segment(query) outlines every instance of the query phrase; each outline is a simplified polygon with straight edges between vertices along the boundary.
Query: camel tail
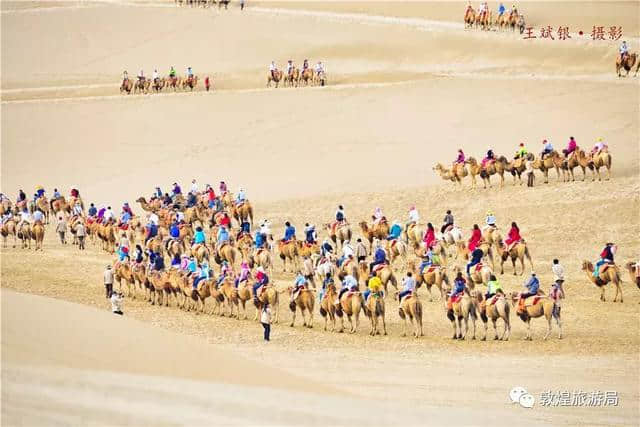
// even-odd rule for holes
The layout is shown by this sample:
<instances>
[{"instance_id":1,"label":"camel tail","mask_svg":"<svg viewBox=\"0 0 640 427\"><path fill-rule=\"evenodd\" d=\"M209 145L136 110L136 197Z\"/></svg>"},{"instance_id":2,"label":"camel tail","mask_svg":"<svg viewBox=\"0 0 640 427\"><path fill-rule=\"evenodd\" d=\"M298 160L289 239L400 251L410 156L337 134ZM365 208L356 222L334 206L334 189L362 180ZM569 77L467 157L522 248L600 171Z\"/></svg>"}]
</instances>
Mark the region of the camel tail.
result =
<instances>
[{"instance_id":1,"label":"camel tail","mask_svg":"<svg viewBox=\"0 0 640 427\"><path fill-rule=\"evenodd\" d=\"M421 320L422 318L422 308L421 304L417 301L415 304L415 318Z\"/></svg>"}]
</instances>

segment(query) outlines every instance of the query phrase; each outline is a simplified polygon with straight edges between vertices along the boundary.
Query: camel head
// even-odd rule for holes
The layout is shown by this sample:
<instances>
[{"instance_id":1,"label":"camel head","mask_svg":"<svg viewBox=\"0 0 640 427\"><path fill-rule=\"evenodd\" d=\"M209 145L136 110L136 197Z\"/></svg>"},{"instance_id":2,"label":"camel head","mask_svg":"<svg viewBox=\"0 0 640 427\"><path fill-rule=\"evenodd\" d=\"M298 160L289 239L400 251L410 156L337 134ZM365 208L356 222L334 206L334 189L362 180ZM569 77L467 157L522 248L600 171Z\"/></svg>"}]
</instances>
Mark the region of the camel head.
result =
<instances>
[{"instance_id":1,"label":"camel head","mask_svg":"<svg viewBox=\"0 0 640 427\"><path fill-rule=\"evenodd\" d=\"M586 260L584 260L582 264L582 270L588 272L593 272L594 270L594 268L591 262Z\"/></svg>"},{"instance_id":2,"label":"camel head","mask_svg":"<svg viewBox=\"0 0 640 427\"><path fill-rule=\"evenodd\" d=\"M438 163L433 167L433 169L434 171L439 172L443 171L444 168L443 168L442 164Z\"/></svg>"}]
</instances>

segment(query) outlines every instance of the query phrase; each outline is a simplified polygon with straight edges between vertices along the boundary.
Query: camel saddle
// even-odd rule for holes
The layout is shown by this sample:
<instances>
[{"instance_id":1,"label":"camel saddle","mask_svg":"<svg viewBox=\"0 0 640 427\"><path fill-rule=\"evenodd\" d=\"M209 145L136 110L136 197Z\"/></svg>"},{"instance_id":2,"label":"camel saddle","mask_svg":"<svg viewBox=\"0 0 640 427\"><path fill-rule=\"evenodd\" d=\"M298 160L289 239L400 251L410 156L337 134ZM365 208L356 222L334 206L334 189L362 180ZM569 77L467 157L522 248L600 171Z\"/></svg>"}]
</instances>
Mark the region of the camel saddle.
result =
<instances>
[{"instance_id":1,"label":"camel saddle","mask_svg":"<svg viewBox=\"0 0 640 427\"><path fill-rule=\"evenodd\" d=\"M129 225L125 223L126 224L121 224L119 225L119 229L124 231L128 230L129 226Z\"/></svg>"},{"instance_id":2,"label":"camel saddle","mask_svg":"<svg viewBox=\"0 0 640 427\"><path fill-rule=\"evenodd\" d=\"M480 272L484 266L482 262L479 263L474 266L474 272Z\"/></svg>"},{"instance_id":3,"label":"camel saddle","mask_svg":"<svg viewBox=\"0 0 640 427\"><path fill-rule=\"evenodd\" d=\"M398 239L393 239L391 242L391 248L394 248L396 245L398 241Z\"/></svg>"},{"instance_id":4,"label":"camel saddle","mask_svg":"<svg viewBox=\"0 0 640 427\"><path fill-rule=\"evenodd\" d=\"M426 274L431 273L435 271L441 267L438 265L430 265L424 270L423 270L422 274Z\"/></svg>"},{"instance_id":5,"label":"camel saddle","mask_svg":"<svg viewBox=\"0 0 640 427\"><path fill-rule=\"evenodd\" d=\"M194 244L191 248L191 250L192 252L196 252L199 248L203 246L203 244L199 243L198 244ZM223 244L220 249L225 245Z\"/></svg>"},{"instance_id":6,"label":"camel saddle","mask_svg":"<svg viewBox=\"0 0 640 427\"><path fill-rule=\"evenodd\" d=\"M401 304L404 300L413 296L413 292L409 292L408 294L404 295L400 301Z\"/></svg>"},{"instance_id":7,"label":"camel saddle","mask_svg":"<svg viewBox=\"0 0 640 427\"><path fill-rule=\"evenodd\" d=\"M449 224L444 230L444 233L446 233L452 230L454 226L453 224Z\"/></svg>"},{"instance_id":8,"label":"camel saddle","mask_svg":"<svg viewBox=\"0 0 640 427\"><path fill-rule=\"evenodd\" d=\"M381 263L383 264L379 264L375 266L374 265L373 273L376 273L382 269L389 266L388 265L387 263Z\"/></svg>"},{"instance_id":9,"label":"camel saddle","mask_svg":"<svg viewBox=\"0 0 640 427\"><path fill-rule=\"evenodd\" d=\"M448 310L452 310L453 308L453 304L456 304L460 302L462 298L462 295L460 294L456 294L458 295L450 296L447 300L447 308Z\"/></svg>"},{"instance_id":10,"label":"camel saddle","mask_svg":"<svg viewBox=\"0 0 640 427\"><path fill-rule=\"evenodd\" d=\"M543 296L537 295L529 297L528 297L524 299L520 298L518 306L517 313L520 314L524 312L526 308L526 307L530 307L535 305L539 302L542 297Z\"/></svg>"}]
</instances>

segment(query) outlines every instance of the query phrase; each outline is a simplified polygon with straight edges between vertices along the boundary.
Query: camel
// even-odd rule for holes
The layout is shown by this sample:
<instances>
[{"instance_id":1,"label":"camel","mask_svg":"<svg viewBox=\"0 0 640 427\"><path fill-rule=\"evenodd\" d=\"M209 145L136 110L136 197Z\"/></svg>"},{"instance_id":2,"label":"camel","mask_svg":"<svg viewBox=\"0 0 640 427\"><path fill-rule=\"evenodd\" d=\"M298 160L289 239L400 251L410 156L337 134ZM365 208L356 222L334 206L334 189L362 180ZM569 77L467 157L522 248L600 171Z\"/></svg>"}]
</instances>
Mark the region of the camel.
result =
<instances>
[{"instance_id":1,"label":"camel","mask_svg":"<svg viewBox=\"0 0 640 427\"><path fill-rule=\"evenodd\" d=\"M68 214L71 212L71 207L66 201L64 197L59 197L61 198L53 199L49 202L51 210L56 217L59 212L69 213Z\"/></svg>"},{"instance_id":2,"label":"camel","mask_svg":"<svg viewBox=\"0 0 640 427\"><path fill-rule=\"evenodd\" d=\"M261 310L265 303L267 303L271 306L273 313L273 323L279 323L279 293L276 288L274 284L268 284L262 287L257 296L257 305L254 299L254 305L256 305L256 313L253 321L257 321Z\"/></svg>"},{"instance_id":3,"label":"camel","mask_svg":"<svg viewBox=\"0 0 640 427\"><path fill-rule=\"evenodd\" d=\"M0 229L0 233L3 238L3 247L7 248L7 239L9 235L13 235L13 248L15 248L17 243L17 238L16 221L13 219L9 219L4 223Z\"/></svg>"},{"instance_id":4,"label":"camel","mask_svg":"<svg viewBox=\"0 0 640 427\"><path fill-rule=\"evenodd\" d=\"M239 315L239 310L238 293L233 282L233 277L226 277L218 289L219 293L218 299L222 304L223 306L219 314L224 317L225 313L224 306L228 307L229 311L229 317L234 317L234 306L236 310L236 315L240 316Z\"/></svg>"},{"instance_id":5,"label":"camel","mask_svg":"<svg viewBox=\"0 0 640 427\"><path fill-rule=\"evenodd\" d=\"M607 171L607 176L606 180L610 180L611 176L611 169L612 159L610 154L605 149L593 157L593 167L598 176L598 180L601 181L600 168L606 167ZM593 180L595 181L595 176Z\"/></svg>"},{"instance_id":6,"label":"camel","mask_svg":"<svg viewBox=\"0 0 640 427\"><path fill-rule=\"evenodd\" d=\"M45 229L44 225L40 222L37 222L33 225L32 230L32 234L31 232L32 237L35 241L35 250L37 251L38 249L43 250L43 243L45 231Z\"/></svg>"},{"instance_id":7,"label":"camel","mask_svg":"<svg viewBox=\"0 0 640 427\"><path fill-rule=\"evenodd\" d=\"M398 311L400 318L404 320L404 327L402 335L404 337L406 336L407 328L407 319L408 317L414 329L414 336L417 338L424 336L422 320L422 305L415 291L412 294L403 298Z\"/></svg>"},{"instance_id":8,"label":"camel","mask_svg":"<svg viewBox=\"0 0 640 427\"><path fill-rule=\"evenodd\" d=\"M97 229L97 236L101 241L103 250L113 254L115 251L116 236L115 231L115 225L110 222L106 224L98 224Z\"/></svg>"},{"instance_id":9,"label":"camel","mask_svg":"<svg viewBox=\"0 0 640 427\"><path fill-rule=\"evenodd\" d=\"M321 86L321 87L326 85L326 73L323 71L321 71L317 73L313 79L313 84L317 86Z\"/></svg>"},{"instance_id":10,"label":"camel","mask_svg":"<svg viewBox=\"0 0 640 427\"><path fill-rule=\"evenodd\" d=\"M346 240L351 241L352 237L352 232L351 228L349 224L345 222L342 222L335 225L335 227L331 224L326 224L326 228L330 238L336 245L338 241L341 248Z\"/></svg>"},{"instance_id":11,"label":"camel","mask_svg":"<svg viewBox=\"0 0 640 427\"><path fill-rule=\"evenodd\" d=\"M22 222L18 227L17 236L21 241L21 248L24 249L26 248L31 249L31 238L32 240L31 231L31 225L27 222Z\"/></svg>"},{"instance_id":12,"label":"camel","mask_svg":"<svg viewBox=\"0 0 640 427\"><path fill-rule=\"evenodd\" d=\"M180 256L182 254L183 250L183 246L182 242L178 239L170 238L164 243L165 249L167 254L171 259L176 255Z\"/></svg>"},{"instance_id":13,"label":"camel","mask_svg":"<svg viewBox=\"0 0 640 427\"><path fill-rule=\"evenodd\" d=\"M143 79L145 80L137 79L139 80L135 82L133 90L134 94L139 92L142 93L147 94L149 90L151 83L152 82L148 79Z\"/></svg>"},{"instance_id":14,"label":"camel","mask_svg":"<svg viewBox=\"0 0 640 427\"><path fill-rule=\"evenodd\" d=\"M313 82L314 74L314 73L313 69L309 68L307 68L307 69L301 72L299 80L303 82L306 86Z\"/></svg>"},{"instance_id":15,"label":"camel","mask_svg":"<svg viewBox=\"0 0 640 427\"><path fill-rule=\"evenodd\" d=\"M301 289L293 300L290 300L289 307L292 312L292 320L289 326L293 327L295 323L296 313L297 309L300 310L303 320L303 326L310 328L313 328L313 308L314 310L315 299L313 291L306 289ZM293 289L291 286L288 291L290 296L293 294ZM308 313L309 320L307 320L307 315Z\"/></svg>"},{"instance_id":16,"label":"camel","mask_svg":"<svg viewBox=\"0 0 640 427\"><path fill-rule=\"evenodd\" d=\"M149 288L145 286L147 280L145 262L137 263L133 262L131 265L131 270L134 280L133 284L135 289L136 284L145 294L145 299L149 302L151 302L151 297L150 295L147 297L146 293ZM136 297L136 293L134 289L132 298L135 299Z\"/></svg>"},{"instance_id":17,"label":"camel","mask_svg":"<svg viewBox=\"0 0 640 427\"><path fill-rule=\"evenodd\" d=\"M506 164L505 169L506 171L511 173L514 179L514 186L517 182L521 185L523 184L522 177L526 167L526 160L534 161L534 156L532 153L528 153L524 158L520 157Z\"/></svg>"},{"instance_id":18,"label":"camel","mask_svg":"<svg viewBox=\"0 0 640 427\"><path fill-rule=\"evenodd\" d=\"M432 286L436 286L440 293L440 299L444 301L445 296L442 284L443 282L447 285L449 285L448 277L444 268L440 266L433 266L425 267L421 275L419 265L418 267L413 260L408 262L408 271L412 271L413 274L416 280L416 287L418 288L423 284L426 286L429 293L429 302L433 301L431 290Z\"/></svg>"},{"instance_id":19,"label":"camel","mask_svg":"<svg viewBox=\"0 0 640 427\"><path fill-rule=\"evenodd\" d=\"M279 83L283 78L283 72L280 70L276 70L273 72L269 72L267 80L267 87L270 87L272 81L275 83L275 87L278 88Z\"/></svg>"},{"instance_id":20,"label":"camel","mask_svg":"<svg viewBox=\"0 0 640 427\"><path fill-rule=\"evenodd\" d=\"M464 340L469 330L469 320L470 318L473 326L473 334L472 339L476 340L476 324L477 310L476 303L466 291L457 301L451 301L447 313L447 317L451 322L453 329L453 339L457 339ZM465 328L463 334L462 327L462 321L464 321Z\"/></svg>"},{"instance_id":21,"label":"camel","mask_svg":"<svg viewBox=\"0 0 640 427\"><path fill-rule=\"evenodd\" d=\"M629 262L625 264L626 269L628 270L631 281L636 284L639 289L640 289L640 263L630 262Z\"/></svg>"},{"instance_id":22,"label":"camel","mask_svg":"<svg viewBox=\"0 0 640 427\"><path fill-rule=\"evenodd\" d=\"M424 233L419 228L416 224L410 224L406 231L407 241L414 250L419 248L422 242L424 237Z\"/></svg>"},{"instance_id":23,"label":"camel","mask_svg":"<svg viewBox=\"0 0 640 427\"><path fill-rule=\"evenodd\" d=\"M543 173L544 179L544 183L549 183L548 175L550 170L555 168L557 176L558 181L560 181L560 169L565 161L555 149L551 153L545 156L544 160L540 157L535 160L532 165L534 169L539 169Z\"/></svg>"},{"instance_id":24,"label":"camel","mask_svg":"<svg viewBox=\"0 0 640 427\"><path fill-rule=\"evenodd\" d=\"M46 197L44 196L40 196L36 201L36 205L43 214L44 214L45 224L49 224L50 222L50 205Z\"/></svg>"},{"instance_id":25,"label":"camel","mask_svg":"<svg viewBox=\"0 0 640 427\"><path fill-rule=\"evenodd\" d=\"M301 257L315 257L319 256L321 252L320 247L317 243L309 243L305 241L297 241L298 251L298 255Z\"/></svg>"},{"instance_id":26,"label":"camel","mask_svg":"<svg viewBox=\"0 0 640 427\"><path fill-rule=\"evenodd\" d=\"M472 183L472 188L476 188L476 176L479 175L483 181L484 188L487 189L487 183L491 189L492 185L490 179L491 175L497 174L501 177L500 188L504 187L504 173L506 169L507 161L504 156L501 156L493 162L488 162L484 167L476 161L475 157L469 157L465 163L469 164Z\"/></svg>"},{"instance_id":27,"label":"camel","mask_svg":"<svg viewBox=\"0 0 640 427\"><path fill-rule=\"evenodd\" d=\"M373 242L374 238L381 240L385 240L389 233L389 226L387 221L385 217L378 223L374 225L369 226L365 221L361 221L359 224L365 236L369 242L370 246L370 252L373 252Z\"/></svg>"},{"instance_id":28,"label":"camel","mask_svg":"<svg viewBox=\"0 0 640 427\"><path fill-rule=\"evenodd\" d=\"M171 282L170 276L164 272L153 271L148 273L145 285L149 290L150 294L150 298L152 305L162 305L169 306L169 297L173 295L176 300L177 305L177 293Z\"/></svg>"},{"instance_id":29,"label":"camel","mask_svg":"<svg viewBox=\"0 0 640 427\"><path fill-rule=\"evenodd\" d=\"M448 256L453 256L450 252L450 248L455 248L455 256L456 260L460 253L460 246L464 246L465 244L462 228L454 225L446 229L444 233L436 233L436 237L438 241L442 243L445 248L446 255L445 258Z\"/></svg>"},{"instance_id":30,"label":"camel","mask_svg":"<svg viewBox=\"0 0 640 427\"><path fill-rule=\"evenodd\" d=\"M206 244L199 243L191 246L190 250L190 254L195 257L198 263L202 263L205 260L210 263L210 251ZM218 259L215 261L218 262Z\"/></svg>"},{"instance_id":31,"label":"camel","mask_svg":"<svg viewBox=\"0 0 640 427\"><path fill-rule=\"evenodd\" d=\"M442 179L453 182L459 184L462 188L462 179L468 175L468 171L465 164L458 164L454 165L451 169L445 168L442 164L438 163L432 169L439 174Z\"/></svg>"},{"instance_id":32,"label":"camel","mask_svg":"<svg viewBox=\"0 0 640 427\"><path fill-rule=\"evenodd\" d=\"M615 296L613 302L617 302L618 295L620 295L620 303L623 303L623 297L621 285L621 281L619 269L617 265L610 265L606 264L600 267L598 277L594 277L594 267L592 263L586 260L584 260L582 264L582 269L588 276L590 281L600 288L601 288L601 294L600 299L602 302L606 302L605 295L605 285L612 282L616 288Z\"/></svg>"},{"instance_id":33,"label":"camel","mask_svg":"<svg viewBox=\"0 0 640 427\"><path fill-rule=\"evenodd\" d=\"M288 86L293 87L294 85L297 87L299 82L300 72L298 68L294 66L290 73L285 76L284 81L284 86L286 87Z\"/></svg>"},{"instance_id":34,"label":"camel","mask_svg":"<svg viewBox=\"0 0 640 427\"><path fill-rule=\"evenodd\" d=\"M616 72L618 77L622 77L621 72L623 68L626 72L625 77L628 77L629 71L632 69L636 62L637 56L636 53L627 54L623 61L618 55L616 62ZM640 68L640 63L635 71L637 76L638 68Z\"/></svg>"},{"instance_id":35,"label":"camel","mask_svg":"<svg viewBox=\"0 0 640 427\"><path fill-rule=\"evenodd\" d=\"M238 250L229 243L225 243L218 249L215 260L216 262L221 265L223 261L227 262L231 268L232 272L236 272L236 261L238 258Z\"/></svg>"},{"instance_id":36,"label":"camel","mask_svg":"<svg viewBox=\"0 0 640 427\"><path fill-rule=\"evenodd\" d=\"M147 212L155 212L159 210L161 206L161 200L159 199L154 199L152 203L148 203L144 197L139 197L135 202L139 203L142 209Z\"/></svg>"},{"instance_id":37,"label":"camel","mask_svg":"<svg viewBox=\"0 0 640 427\"><path fill-rule=\"evenodd\" d=\"M380 278L384 288L386 294L388 290L388 285L389 281L394 287L396 291L398 288L397 283L397 279L391 267L387 264L383 264L374 267L374 272L376 276ZM366 282L369 276L369 271L368 265L364 262L360 262L358 270L358 277L361 282L364 282L364 287L368 286Z\"/></svg>"},{"instance_id":38,"label":"camel","mask_svg":"<svg viewBox=\"0 0 640 427\"><path fill-rule=\"evenodd\" d=\"M514 8L509 14L507 22L508 27L510 27L512 31L515 31L516 26L521 24L520 23L520 17L523 15L519 15L517 8Z\"/></svg>"},{"instance_id":39,"label":"camel","mask_svg":"<svg viewBox=\"0 0 640 427\"><path fill-rule=\"evenodd\" d=\"M232 216L239 224L243 222L248 221L252 227L253 225L253 209L249 201L245 201L238 206L234 204L231 209Z\"/></svg>"},{"instance_id":40,"label":"camel","mask_svg":"<svg viewBox=\"0 0 640 427\"><path fill-rule=\"evenodd\" d=\"M188 88L192 91L197 87L198 81L198 76L191 76L193 77L188 77L183 79L182 82L182 89L185 90Z\"/></svg>"},{"instance_id":41,"label":"camel","mask_svg":"<svg viewBox=\"0 0 640 427\"><path fill-rule=\"evenodd\" d=\"M130 79L126 78L128 79L123 79L123 80L120 87L120 94L122 94L123 92L127 92L125 93L130 94L133 88L133 83Z\"/></svg>"},{"instance_id":42,"label":"camel","mask_svg":"<svg viewBox=\"0 0 640 427\"><path fill-rule=\"evenodd\" d=\"M219 315L220 313L220 299L221 295L216 286L216 282L212 277L211 279L203 280L199 283L197 291L197 295L198 299L196 309L203 313L205 312L206 299L210 297L213 301L213 306L210 314L216 314L216 308Z\"/></svg>"},{"instance_id":43,"label":"camel","mask_svg":"<svg viewBox=\"0 0 640 427\"><path fill-rule=\"evenodd\" d=\"M490 30L490 28L492 24L492 14L493 13L488 10L482 13L478 13L475 17L475 26L476 28L481 27L482 30L486 30L486 31Z\"/></svg>"},{"instance_id":44,"label":"camel","mask_svg":"<svg viewBox=\"0 0 640 427\"><path fill-rule=\"evenodd\" d=\"M172 77L169 77L166 84L168 88L173 88L175 93L180 86L181 86L182 82L180 77L176 76Z\"/></svg>"},{"instance_id":45,"label":"camel","mask_svg":"<svg viewBox=\"0 0 640 427\"><path fill-rule=\"evenodd\" d=\"M155 79L152 86L156 93L157 93L161 92L163 88L167 85L167 82L165 78L159 78Z\"/></svg>"},{"instance_id":46,"label":"camel","mask_svg":"<svg viewBox=\"0 0 640 427\"><path fill-rule=\"evenodd\" d=\"M493 271L491 267L482 262L470 268L470 274L471 280L468 281L468 285L469 289L474 289L476 285L482 284L486 286L488 284L491 274L493 274ZM456 267L455 272L461 271Z\"/></svg>"},{"instance_id":47,"label":"camel","mask_svg":"<svg viewBox=\"0 0 640 427\"><path fill-rule=\"evenodd\" d=\"M329 320L332 323L331 332L335 332L336 320L336 308L335 301L338 296L335 285L332 283L327 286L326 291L322 297L320 304L320 315L325 319L324 326L324 331L327 331L327 327Z\"/></svg>"},{"instance_id":48,"label":"camel","mask_svg":"<svg viewBox=\"0 0 640 427\"><path fill-rule=\"evenodd\" d=\"M478 291L472 291L472 297L476 299L476 304L480 318L484 324L484 336L481 340L485 342L487 338L488 320L491 319L495 335L494 340L501 340L508 341L511 333L510 316L510 307L506 298L503 294L499 294L487 301L482 293ZM504 323L504 330L502 335L498 338L497 325L497 319L502 319Z\"/></svg>"},{"instance_id":49,"label":"camel","mask_svg":"<svg viewBox=\"0 0 640 427\"><path fill-rule=\"evenodd\" d=\"M383 295L380 293L371 293L364 305L364 311L366 316L369 317L371 324L370 336L380 335L378 328L379 317L382 322L382 326L384 335L387 335L385 318L385 307Z\"/></svg>"},{"instance_id":50,"label":"camel","mask_svg":"<svg viewBox=\"0 0 640 427\"><path fill-rule=\"evenodd\" d=\"M255 265L261 267L271 275L273 275L273 263L271 254L269 250L265 249L256 249L253 255L253 261Z\"/></svg>"},{"instance_id":51,"label":"camel","mask_svg":"<svg viewBox=\"0 0 640 427\"><path fill-rule=\"evenodd\" d=\"M247 319L247 314L246 305L247 301L251 300L253 297L252 285L247 281L243 285L239 285L237 290L238 310L238 315L237 319L240 320L241 316L240 315L240 308L242 309L243 315L243 319Z\"/></svg>"},{"instance_id":52,"label":"camel","mask_svg":"<svg viewBox=\"0 0 640 427\"><path fill-rule=\"evenodd\" d=\"M401 266L401 270L406 267L407 259L407 246L401 239L397 239L393 241L387 241L387 253L389 256L390 265L394 266L393 265L397 258L401 258L404 262Z\"/></svg>"},{"instance_id":53,"label":"camel","mask_svg":"<svg viewBox=\"0 0 640 427\"><path fill-rule=\"evenodd\" d=\"M131 297L135 300L135 278L133 272L129 263L125 262L116 261L113 266L114 279L118 285L119 292L122 292L122 281L124 281L127 287L127 297Z\"/></svg>"},{"instance_id":54,"label":"camel","mask_svg":"<svg viewBox=\"0 0 640 427\"><path fill-rule=\"evenodd\" d=\"M283 271L286 272L287 270L287 260L291 266L292 264L292 272L299 269L299 254L297 242L294 240L286 242L280 241L278 242L279 256L283 263Z\"/></svg>"},{"instance_id":55,"label":"camel","mask_svg":"<svg viewBox=\"0 0 640 427\"><path fill-rule=\"evenodd\" d=\"M554 318L559 328L559 333L558 338L562 339L562 325L560 311L555 301L547 296L533 296L526 299L531 302L530 306L525 304L525 308L523 312L515 312L521 320L527 324L527 333L525 340L532 340L531 326L530 323L532 318L536 318L544 316L547 320L548 324L548 329L543 339L546 340L550 335L552 331L552 326L551 319ZM511 294L511 301L514 308L516 308L518 303L519 295L516 291Z\"/></svg>"},{"instance_id":56,"label":"camel","mask_svg":"<svg viewBox=\"0 0 640 427\"><path fill-rule=\"evenodd\" d=\"M350 325L350 333L356 333L358 328L360 312L364 304L362 294L358 291L353 292L349 291L344 294L336 307L336 314L341 320L341 329L339 332L344 332L344 316L346 315Z\"/></svg>"},{"instance_id":57,"label":"camel","mask_svg":"<svg viewBox=\"0 0 640 427\"><path fill-rule=\"evenodd\" d=\"M586 154L583 150L578 148L574 153L564 160L562 167L565 174L569 174L571 177L571 181L575 181L575 177L573 171L575 167L579 167L582 169L583 175L582 181L585 181L586 177L586 169L591 170L593 180L595 180L594 173L594 168L590 158ZM568 176L566 176L565 181L569 181Z\"/></svg>"},{"instance_id":58,"label":"camel","mask_svg":"<svg viewBox=\"0 0 640 427\"><path fill-rule=\"evenodd\" d=\"M523 275L525 267L524 261L525 257L529 261L532 270L534 268L532 261L526 242L522 240L512 245L508 252L505 244L500 237L496 242L497 251L501 262L500 266L502 270L500 274L504 274L504 262L509 258L511 259L513 267L513 274L517 276L516 259L520 261L522 268L520 275Z\"/></svg>"},{"instance_id":59,"label":"camel","mask_svg":"<svg viewBox=\"0 0 640 427\"><path fill-rule=\"evenodd\" d=\"M465 28L472 28L474 24L476 18L476 14L474 9L470 7L465 11L464 20L463 18Z\"/></svg>"}]
</instances>

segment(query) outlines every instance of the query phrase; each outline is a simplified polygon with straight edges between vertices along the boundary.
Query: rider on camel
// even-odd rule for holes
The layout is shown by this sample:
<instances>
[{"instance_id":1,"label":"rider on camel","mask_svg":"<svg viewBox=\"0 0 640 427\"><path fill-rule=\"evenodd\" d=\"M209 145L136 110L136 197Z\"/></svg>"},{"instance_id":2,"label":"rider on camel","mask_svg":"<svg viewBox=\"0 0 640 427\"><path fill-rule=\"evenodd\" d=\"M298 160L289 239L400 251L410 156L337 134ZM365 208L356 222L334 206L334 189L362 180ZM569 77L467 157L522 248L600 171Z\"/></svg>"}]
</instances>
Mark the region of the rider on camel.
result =
<instances>
[{"instance_id":1,"label":"rider on camel","mask_svg":"<svg viewBox=\"0 0 640 427\"><path fill-rule=\"evenodd\" d=\"M472 252L476 249L482 238L482 233L478 225L479 224L474 224L472 231L472 234L468 242L468 249L471 253Z\"/></svg>"},{"instance_id":2,"label":"rider on camel","mask_svg":"<svg viewBox=\"0 0 640 427\"><path fill-rule=\"evenodd\" d=\"M457 157L453 164L454 167L460 164L464 164L465 162L465 155L462 149L460 149L459 148Z\"/></svg>"},{"instance_id":3,"label":"rider on camel","mask_svg":"<svg viewBox=\"0 0 640 427\"><path fill-rule=\"evenodd\" d=\"M564 153L565 158L568 158L572 153L576 151L577 147L577 144L573 136L571 136L569 141L568 142L566 149L563 150L563 155Z\"/></svg>"},{"instance_id":4,"label":"rider on camel","mask_svg":"<svg viewBox=\"0 0 640 427\"><path fill-rule=\"evenodd\" d=\"M505 242L507 252L508 251L510 251L515 244L516 244L523 239L522 238L520 234L519 228L516 223L517 222L512 222L512 225L507 238Z\"/></svg>"},{"instance_id":5,"label":"rider on camel","mask_svg":"<svg viewBox=\"0 0 640 427\"><path fill-rule=\"evenodd\" d=\"M545 138L542 142L543 146L543 150L541 153L541 158L544 159L545 157L553 152L553 147L551 143L546 139Z\"/></svg>"},{"instance_id":6,"label":"rider on camel","mask_svg":"<svg viewBox=\"0 0 640 427\"><path fill-rule=\"evenodd\" d=\"M296 239L296 230L294 226L288 221L286 222L285 223L285 231L284 236L282 240L285 243Z\"/></svg>"},{"instance_id":7,"label":"rider on camel","mask_svg":"<svg viewBox=\"0 0 640 427\"><path fill-rule=\"evenodd\" d=\"M486 154L486 155L482 160L481 165L482 169L486 169L487 165L493 162L495 162L495 157L494 153L492 149L489 149Z\"/></svg>"},{"instance_id":8,"label":"rider on camel","mask_svg":"<svg viewBox=\"0 0 640 427\"><path fill-rule=\"evenodd\" d=\"M600 259L596 262L593 274L593 277L597 278L599 277L600 267L605 264L614 264L614 256L617 250L617 246L613 243L607 243L602 251L600 255Z\"/></svg>"},{"instance_id":9,"label":"rider on camel","mask_svg":"<svg viewBox=\"0 0 640 427\"><path fill-rule=\"evenodd\" d=\"M519 146L519 147L515 154L514 159L518 159L520 158L524 159L528 153L524 143L520 143Z\"/></svg>"},{"instance_id":10,"label":"rider on camel","mask_svg":"<svg viewBox=\"0 0 640 427\"><path fill-rule=\"evenodd\" d=\"M388 236L387 236L386 240L391 241L400 238L402 232L402 228L400 223L398 220L394 220Z\"/></svg>"},{"instance_id":11,"label":"rider on camel","mask_svg":"<svg viewBox=\"0 0 640 427\"><path fill-rule=\"evenodd\" d=\"M423 240L426 248L431 249L432 249L436 242L434 226L430 223L428 223L427 226L426 232Z\"/></svg>"}]
</instances>

